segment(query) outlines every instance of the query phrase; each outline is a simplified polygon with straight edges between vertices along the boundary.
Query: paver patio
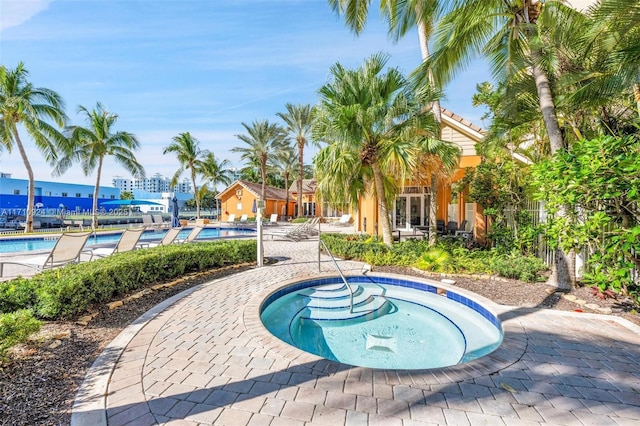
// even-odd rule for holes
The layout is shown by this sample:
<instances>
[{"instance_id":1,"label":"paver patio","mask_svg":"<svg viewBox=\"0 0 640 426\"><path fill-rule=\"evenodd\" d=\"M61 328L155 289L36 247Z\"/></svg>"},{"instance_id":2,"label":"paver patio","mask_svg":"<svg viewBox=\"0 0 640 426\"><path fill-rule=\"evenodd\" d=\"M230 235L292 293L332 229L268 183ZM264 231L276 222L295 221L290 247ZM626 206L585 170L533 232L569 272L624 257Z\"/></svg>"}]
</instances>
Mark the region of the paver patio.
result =
<instances>
[{"instance_id":1,"label":"paver patio","mask_svg":"<svg viewBox=\"0 0 640 426\"><path fill-rule=\"evenodd\" d=\"M640 327L610 316L500 306L480 297L473 297L500 317L505 329L505 343L491 355L465 365L442 369L421 371L380 370L340 365L299 351L270 336L259 322L258 311L261 298L285 283L322 274L336 275L333 264L324 256L318 273L317 240L299 242L265 241L265 256L279 258L277 264L249 270L193 288L160 304L134 322L113 341L91 368L75 401L72 425L211 425L409 425L432 424L463 425L536 425L540 424L595 425L640 425ZM341 268L348 274L360 274L363 264L340 260Z\"/></svg>"}]
</instances>

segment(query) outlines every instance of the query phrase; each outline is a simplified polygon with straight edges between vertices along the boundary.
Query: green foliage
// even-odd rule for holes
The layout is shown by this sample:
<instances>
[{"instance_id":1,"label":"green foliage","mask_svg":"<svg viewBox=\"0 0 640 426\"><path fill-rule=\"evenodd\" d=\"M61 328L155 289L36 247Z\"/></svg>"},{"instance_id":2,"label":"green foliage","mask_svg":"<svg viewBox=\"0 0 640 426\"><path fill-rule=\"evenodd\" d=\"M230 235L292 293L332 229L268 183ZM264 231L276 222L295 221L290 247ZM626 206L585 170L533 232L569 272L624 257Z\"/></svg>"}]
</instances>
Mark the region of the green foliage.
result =
<instances>
[{"instance_id":1,"label":"green foliage","mask_svg":"<svg viewBox=\"0 0 640 426\"><path fill-rule=\"evenodd\" d=\"M552 247L558 247L566 252L586 247L592 254L588 260L584 277L585 282L596 285L603 291L608 289L628 295L633 295L639 301L640 284L633 282L631 270L640 267L640 259L636 256L640 251L640 145L640 139L636 136L621 137L603 137L591 140L582 140L574 143L569 151L560 151L551 159L536 165L534 174L538 188L538 197L547 201L547 209L552 214L563 210L563 215L551 216L546 228L546 235Z\"/></svg>"},{"instance_id":2,"label":"green foliage","mask_svg":"<svg viewBox=\"0 0 640 426\"><path fill-rule=\"evenodd\" d=\"M34 318L33 313L29 310L20 310L12 313L0 314L0 361L4 361L6 357L6 353L8 349L17 344L23 342L32 334L40 330L41 322Z\"/></svg>"},{"instance_id":3,"label":"green foliage","mask_svg":"<svg viewBox=\"0 0 640 426\"><path fill-rule=\"evenodd\" d=\"M334 256L346 259L353 259L360 260L375 266L386 266L390 265L405 266L414 266L420 269L435 272L446 273L496 274L525 281L537 281L542 271L546 270L544 263L533 256L525 256L516 252L507 255L496 250L469 250L459 242L440 241L436 247L430 247L428 241L416 240L409 240L395 244L391 247L386 246L379 238L364 235L322 234L322 239Z\"/></svg>"},{"instance_id":4,"label":"green foliage","mask_svg":"<svg viewBox=\"0 0 640 426\"><path fill-rule=\"evenodd\" d=\"M500 254L492 258L490 268L494 272L499 275L504 277L518 279L522 281L532 282L539 280L540 272L547 270L546 266L542 260L534 256L524 256L517 251L507 255Z\"/></svg>"},{"instance_id":5,"label":"green foliage","mask_svg":"<svg viewBox=\"0 0 640 426\"><path fill-rule=\"evenodd\" d=\"M111 301L115 296L129 292L154 283L169 280L186 273L240 263L253 261L256 257L255 241L217 241L163 246L114 255L109 257L90 262L65 266L64 268L42 272L27 280L22 278L0 283L0 306L5 313L18 309L33 309L37 316L48 319L68 318L83 312L93 304Z\"/></svg>"},{"instance_id":6,"label":"green foliage","mask_svg":"<svg viewBox=\"0 0 640 426\"><path fill-rule=\"evenodd\" d=\"M451 273L455 271L455 267L453 259L449 252L442 248L435 247L422 254L416 265L420 269L434 272L445 273Z\"/></svg>"},{"instance_id":7,"label":"green foliage","mask_svg":"<svg viewBox=\"0 0 640 426\"><path fill-rule=\"evenodd\" d=\"M292 219L291 223L304 223L308 221L308 218L302 217L299 217Z\"/></svg>"}]
</instances>

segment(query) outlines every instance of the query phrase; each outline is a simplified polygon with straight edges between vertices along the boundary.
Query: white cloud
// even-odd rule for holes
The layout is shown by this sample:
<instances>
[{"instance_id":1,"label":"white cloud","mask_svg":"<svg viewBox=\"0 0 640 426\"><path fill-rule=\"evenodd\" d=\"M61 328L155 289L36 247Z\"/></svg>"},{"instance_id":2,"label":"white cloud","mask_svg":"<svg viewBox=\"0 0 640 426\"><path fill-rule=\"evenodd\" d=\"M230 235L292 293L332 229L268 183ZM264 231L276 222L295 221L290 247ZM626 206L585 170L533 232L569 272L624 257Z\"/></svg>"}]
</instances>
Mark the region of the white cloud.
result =
<instances>
[{"instance_id":1,"label":"white cloud","mask_svg":"<svg viewBox=\"0 0 640 426\"><path fill-rule=\"evenodd\" d=\"M0 0L0 31L5 30L9 28L18 26L27 21L42 11L46 9L53 0Z\"/></svg>"},{"instance_id":2,"label":"white cloud","mask_svg":"<svg viewBox=\"0 0 640 426\"><path fill-rule=\"evenodd\" d=\"M568 3L574 8L578 10L585 10L590 6L596 2L596 0L570 0L566 3Z\"/></svg>"}]
</instances>

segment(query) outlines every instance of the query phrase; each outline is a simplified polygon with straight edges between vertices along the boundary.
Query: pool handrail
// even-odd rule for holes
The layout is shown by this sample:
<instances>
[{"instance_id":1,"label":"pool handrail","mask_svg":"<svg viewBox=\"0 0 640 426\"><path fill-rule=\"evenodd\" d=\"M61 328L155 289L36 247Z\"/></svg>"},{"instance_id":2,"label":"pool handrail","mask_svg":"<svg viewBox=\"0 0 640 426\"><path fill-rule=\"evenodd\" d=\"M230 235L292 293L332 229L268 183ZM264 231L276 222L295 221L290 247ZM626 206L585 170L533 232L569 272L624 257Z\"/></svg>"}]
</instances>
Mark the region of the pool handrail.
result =
<instances>
[{"instance_id":1,"label":"pool handrail","mask_svg":"<svg viewBox=\"0 0 640 426\"><path fill-rule=\"evenodd\" d=\"M321 243L325 250L332 260L335 266L338 271L341 278L349 291L350 295L350 313L353 313L353 302L354 294L352 289L350 285L343 274L337 262L332 254L329 250L325 242L321 239L319 239L320 243Z\"/></svg>"}]
</instances>

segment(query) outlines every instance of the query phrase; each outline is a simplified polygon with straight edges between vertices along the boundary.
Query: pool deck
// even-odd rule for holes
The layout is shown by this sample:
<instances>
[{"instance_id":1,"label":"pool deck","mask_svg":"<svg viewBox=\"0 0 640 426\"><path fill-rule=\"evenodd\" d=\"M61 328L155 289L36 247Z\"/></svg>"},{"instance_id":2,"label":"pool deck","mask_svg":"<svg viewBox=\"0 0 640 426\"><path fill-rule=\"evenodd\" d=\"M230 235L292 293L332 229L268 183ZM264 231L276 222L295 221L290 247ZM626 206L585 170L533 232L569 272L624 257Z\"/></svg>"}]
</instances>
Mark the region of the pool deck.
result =
<instances>
[{"instance_id":1,"label":"pool deck","mask_svg":"<svg viewBox=\"0 0 640 426\"><path fill-rule=\"evenodd\" d=\"M131 324L106 348L91 368L75 400L71 425L154 425L411 425L434 424L459 425L560 425L640 425L640 327L612 316L500 306L480 297L474 297L502 319L506 341L494 354L468 364L442 369L418 371L381 370L348 366L323 360L286 345L267 333L257 317L261 299L286 283L323 274L336 275L333 265L324 255L318 272L317 239L298 242L265 240L265 256L278 258L279 263L245 271L192 288L154 307ZM363 263L339 261L346 274L361 274Z\"/></svg>"}]
</instances>

